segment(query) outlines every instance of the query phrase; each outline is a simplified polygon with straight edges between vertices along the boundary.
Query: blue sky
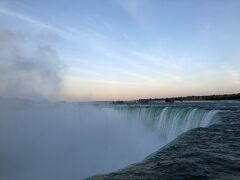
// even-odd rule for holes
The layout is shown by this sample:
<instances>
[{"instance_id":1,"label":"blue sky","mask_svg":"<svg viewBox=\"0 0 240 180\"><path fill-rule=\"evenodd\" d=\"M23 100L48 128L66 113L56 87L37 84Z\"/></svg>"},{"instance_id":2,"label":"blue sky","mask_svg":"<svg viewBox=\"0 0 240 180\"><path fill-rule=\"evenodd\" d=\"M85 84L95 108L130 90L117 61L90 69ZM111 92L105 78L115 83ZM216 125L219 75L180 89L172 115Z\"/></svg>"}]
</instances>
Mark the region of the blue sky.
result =
<instances>
[{"instance_id":1,"label":"blue sky","mask_svg":"<svg viewBox=\"0 0 240 180\"><path fill-rule=\"evenodd\" d=\"M5 51L0 51L0 57L6 59L1 68L3 73L1 81L12 81L11 88L19 79L23 82L21 93L14 92L9 95L26 96L30 94L40 94L49 98L72 100L109 100L175 96L233 93L239 92L240 84L240 1L236 0L198 0L194 1L188 0L183 1L173 0L88 0L73 0L69 1L63 0L0 0L0 38L5 38L7 34L14 34L15 38L14 43L4 42L1 47L6 47L9 54L14 54L16 43L20 53L25 53L10 59ZM14 68L19 63L16 57L24 57L29 65L33 56L37 62L33 65L41 65L41 71L37 70L37 75L43 75L47 68L52 80L45 84L47 78L43 76L40 81L38 76L33 81L26 76L36 76L36 72L31 69L31 75L27 69L15 71L7 69L6 61L14 61ZM52 68L48 66L45 60L46 67L42 65L42 58L36 58L33 53L35 49L42 57L50 52ZM5 96L9 91L9 83L5 82L0 89L0 93ZM51 58L58 58L57 70L54 63ZM24 88L26 80L29 84L26 91ZM13 78L15 72L19 72L18 78ZM51 50L42 49L38 47L47 47ZM52 77L58 76L58 81ZM52 87L57 82L58 86Z\"/></svg>"}]
</instances>

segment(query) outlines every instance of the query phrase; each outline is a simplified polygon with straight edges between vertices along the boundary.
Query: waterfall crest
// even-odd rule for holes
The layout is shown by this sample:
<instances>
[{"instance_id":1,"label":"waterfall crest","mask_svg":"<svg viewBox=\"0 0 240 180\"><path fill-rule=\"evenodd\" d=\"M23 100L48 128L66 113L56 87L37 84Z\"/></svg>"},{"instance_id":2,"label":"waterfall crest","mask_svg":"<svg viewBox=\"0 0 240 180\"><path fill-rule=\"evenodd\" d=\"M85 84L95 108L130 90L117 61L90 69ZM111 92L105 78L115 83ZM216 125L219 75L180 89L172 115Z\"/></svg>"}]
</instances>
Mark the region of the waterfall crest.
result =
<instances>
[{"instance_id":1,"label":"waterfall crest","mask_svg":"<svg viewBox=\"0 0 240 180\"><path fill-rule=\"evenodd\" d=\"M148 127L158 131L161 138L167 142L172 140L182 133L194 128L199 127L206 127L218 121L220 117L217 110L208 110L196 108L189 108L167 107L159 107L143 108L122 107L119 111L127 113L128 118L143 121Z\"/></svg>"}]
</instances>

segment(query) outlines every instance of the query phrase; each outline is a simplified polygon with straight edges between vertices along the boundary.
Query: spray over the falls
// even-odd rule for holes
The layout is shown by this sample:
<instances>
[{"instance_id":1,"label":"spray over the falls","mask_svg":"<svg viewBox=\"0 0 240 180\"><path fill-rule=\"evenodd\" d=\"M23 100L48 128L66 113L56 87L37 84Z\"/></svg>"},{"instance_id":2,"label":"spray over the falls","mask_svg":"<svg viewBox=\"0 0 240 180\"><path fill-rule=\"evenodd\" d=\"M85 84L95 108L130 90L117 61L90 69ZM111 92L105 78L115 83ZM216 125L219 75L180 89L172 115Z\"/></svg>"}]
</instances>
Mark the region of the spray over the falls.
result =
<instances>
[{"instance_id":1,"label":"spray over the falls","mask_svg":"<svg viewBox=\"0 0 240 180\"><path fill-rule=\"evenodd\" d=\"M116 107L107 107L103 105L98 106L86 105L75 103L49 103L45 102L37 103L35 102L0 98L0 154L1 160L0 164L1 170L0 175L0 179L18 180L39 179L74 179L88 177L96 174L110 172L141 160L175 138L180 134L188 130L196 127L207 126L217 121L219 118L217 111L213 111L200 109L168 107Z\"/></svg>"}]
</instances>

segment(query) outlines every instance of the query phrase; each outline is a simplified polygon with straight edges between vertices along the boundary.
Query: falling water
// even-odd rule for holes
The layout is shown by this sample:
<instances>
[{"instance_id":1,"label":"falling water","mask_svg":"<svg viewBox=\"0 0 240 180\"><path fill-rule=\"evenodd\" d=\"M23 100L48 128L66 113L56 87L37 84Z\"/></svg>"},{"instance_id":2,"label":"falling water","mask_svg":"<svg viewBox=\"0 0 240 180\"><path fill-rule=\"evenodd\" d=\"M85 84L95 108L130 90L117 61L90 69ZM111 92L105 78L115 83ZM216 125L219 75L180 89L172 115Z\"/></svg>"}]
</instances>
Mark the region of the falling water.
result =
<instances>
[{"instance_id":1,"label":"falling water","mask_svg":"<svg viewBox=\"0 0 240 180\"><path fill-rule=\"evenodd\" d=\"M77 179L100 173L110 172L141 160L182 133L192 128L207 126L215 122L219 119L217 111L199 109L168 107L161 108L121 107L107 107L103 106L97 107L90 105L80 105L76 103L38 103L15 100L0 100L0 156L1 160L0 165L0 179L18 180L39 179Z\"/></svg>"},{"instance_id":2,"label":"falling water","mask_svg":"<svg viewBox=\"0 0 240 180\"><path fill-rule=\"evenodd\" d=\"M216 122L221 118L218 114L219 110L208 110L196 108L189 108L167 107L160 108L158 107L139 108L131 107L125 107L121 108L117 108L117 111L121 111L122 113L126 113L129 119L136 119L141 121L154 131L158 131L161 138L165 143L172 140L182 133L194 128L199 127L206 127Z\"/></svg>"}]
</instances>

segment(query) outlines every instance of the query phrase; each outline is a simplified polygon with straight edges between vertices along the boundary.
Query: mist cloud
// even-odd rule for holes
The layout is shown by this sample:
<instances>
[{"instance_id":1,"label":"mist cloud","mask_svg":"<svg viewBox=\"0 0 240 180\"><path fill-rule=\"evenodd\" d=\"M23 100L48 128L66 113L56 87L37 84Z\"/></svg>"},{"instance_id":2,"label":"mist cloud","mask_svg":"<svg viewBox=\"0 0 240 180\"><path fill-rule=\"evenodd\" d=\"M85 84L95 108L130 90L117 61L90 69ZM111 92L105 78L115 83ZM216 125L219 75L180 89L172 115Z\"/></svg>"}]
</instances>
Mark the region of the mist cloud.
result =
<instances>
[{"instance_id":1,"label":"mist cloud","mask_svg":"<svg viewBox=\"0 0 240 180\"><path fill-rule=\"evenodd\" d=\"M39 37L24 36L23 34L16 33L10 30L0 29L0 92L0 96L25 98L36 99L51 98L55 99L59 96L61 89L61 75L63 68L63 66L57 54L48 42L45 37L44 41Z\"/></svg>"}]
</instances>

